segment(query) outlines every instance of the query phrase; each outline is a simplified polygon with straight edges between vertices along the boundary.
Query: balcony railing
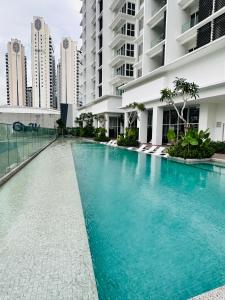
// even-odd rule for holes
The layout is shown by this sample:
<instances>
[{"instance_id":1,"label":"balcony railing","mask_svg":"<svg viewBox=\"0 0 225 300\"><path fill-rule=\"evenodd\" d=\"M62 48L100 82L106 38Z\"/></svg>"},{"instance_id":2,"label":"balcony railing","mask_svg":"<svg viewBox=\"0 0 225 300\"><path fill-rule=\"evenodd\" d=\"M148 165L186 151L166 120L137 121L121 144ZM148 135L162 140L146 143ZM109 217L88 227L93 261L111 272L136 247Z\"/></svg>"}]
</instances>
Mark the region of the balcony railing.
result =
<instances>
[{"instance_id":1,"label":"balcony railing","mask_svg":"<svg viewBox=\"0 0 225 300\"><path fill-rule=\"evenodd\" d=\"M167 4L167 0L164 0L160 2L158 7L153 10L152 12L152 16L153 16L163 7Z\"/></svg>"},{"instance_id":2,"label":"balcony railing","mask_svg":"<svg viewBox=\"0 0 225 300\"><path fill-rule=\"evenodd\" d=\"M151 42L151 48L155 47L157 45L162 42L165 38L165 35L164 34L160 36Z\"/></svg>"},{"instance_id":3,"label":"balcony railing","mask_svg":"<svg viewBox=\"0 0 225 300\"><path fill-rule=\"evenodd\" d=\"M198 20L197 19L193 21L190 20L182 25L181 33L184 33L185 32L196 25L197 23L198 25Z\"/></svg>"}]
</instances>

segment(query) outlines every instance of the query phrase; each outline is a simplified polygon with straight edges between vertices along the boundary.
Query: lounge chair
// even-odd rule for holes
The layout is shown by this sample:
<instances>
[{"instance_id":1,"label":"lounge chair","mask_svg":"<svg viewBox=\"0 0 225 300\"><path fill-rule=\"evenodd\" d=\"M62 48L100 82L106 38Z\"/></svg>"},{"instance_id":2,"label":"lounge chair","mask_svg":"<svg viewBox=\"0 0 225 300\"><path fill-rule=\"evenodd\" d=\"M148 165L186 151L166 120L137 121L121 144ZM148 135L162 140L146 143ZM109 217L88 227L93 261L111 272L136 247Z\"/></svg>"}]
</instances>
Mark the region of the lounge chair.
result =
<instances>
[{"instance_id":1,"label":"lounge chair","mask_svg":"<svg viewBox=\"0 0 225 300\"><path fill-rule=\"evenodd\" d=\"M167 155L165 152L166 147L165 149L165 147L159 147L154 153L154 155L163 156Z\"/></svg>"},{"instance_id":2,"label":"lounge chair","mask_svg":"<svg viewBox=\"0 0 225 300\"><path fill-rule=\"evenodd\" d=\"M128 147L127 149L131 151L136 151L138 149L134 147Z\"/></svg>"},{"instance_id":3,"label":"lounge chair","mask_svg":"<svg viewBox=\"0 0 225 300\"><path fill-rule=\"evenodd\" d=\"M111 140L106 144L108 145L110 145L115 141Z\"/></svg>"},{"instance_id":4,"label":"lounge chair","mask_svg":"<svg viewBox=\"0 0 225 300\"><path fill-rule=\"evenodd\" d=\"M145 144L144 144L138 148L137 151L140 152L144 152L142 151L146 150L147 145Z\"/></svg>"},{"instance_id":5,"label":"lounge chair","mask_svg":"<svg viewBox=\"0 0 225 300\"><path fill-rule=\"evenodd\" d=\"M117 144L117 140L114 140L112 144L111 145L111 146L115 147L119 146Z\"/></svg>"},{"instance_id":6,"label":"lounge chair","mask_svg":"<svg viewBox=\"0 0 225 300\"><path fill-rule=\"evenodd\" d=\"M154 153L156 151L157 147L158 146L153 146L147 150L144 151L144 153L149 154Z\"/></svg>"}]
</instances>

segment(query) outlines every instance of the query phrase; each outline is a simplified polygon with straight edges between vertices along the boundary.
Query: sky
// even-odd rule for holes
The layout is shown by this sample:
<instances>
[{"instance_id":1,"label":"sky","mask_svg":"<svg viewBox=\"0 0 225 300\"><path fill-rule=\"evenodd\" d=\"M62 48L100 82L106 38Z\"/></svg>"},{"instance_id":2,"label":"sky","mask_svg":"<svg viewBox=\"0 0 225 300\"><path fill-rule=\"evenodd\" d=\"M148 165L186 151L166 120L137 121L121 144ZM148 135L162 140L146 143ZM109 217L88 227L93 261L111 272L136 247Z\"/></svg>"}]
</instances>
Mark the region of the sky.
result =
<instances>
[{"instance_id":1,"label":"sky","mask_svg":"<svg viewBox=\"0 0 225 300\"><path fill-rule=\"evenodd\" d=\"M30 76L31 72L31 23L34 16L40 16L44 17L45 21L48 25L54 42L56 58L58 61L59 55L59 45L62 38L68 36L80 43L79 38L81 29L79 24L81 19L80 13L81 4L81 0L0 0L0 105L6 104L6 92L5 57L7 42L14 38L20 39L24 46L28 62L28 85L32 84Z\"/></svg>"}]
</instances>

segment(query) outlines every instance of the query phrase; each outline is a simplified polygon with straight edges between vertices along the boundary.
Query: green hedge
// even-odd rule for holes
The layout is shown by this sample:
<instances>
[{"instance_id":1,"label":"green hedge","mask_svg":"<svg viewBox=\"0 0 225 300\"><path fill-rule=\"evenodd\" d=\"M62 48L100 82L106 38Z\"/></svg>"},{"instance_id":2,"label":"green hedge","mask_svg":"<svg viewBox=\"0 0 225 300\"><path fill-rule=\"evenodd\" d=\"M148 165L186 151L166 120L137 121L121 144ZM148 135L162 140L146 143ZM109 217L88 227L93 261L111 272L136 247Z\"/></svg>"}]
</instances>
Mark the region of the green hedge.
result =
<instances>
[{"instance_id":1,"label":"green hedge","mask_svg":"<svg viewBox=\"0 0 225 300\"><path fill-rule=\"evenodd\" d=\"M216 154L217 153L225 154L225 142L211 142L211 146L212 146Z\"/></svg>"},{"instance_id":2,"label":"green hedge","mask_svg":"<svg viewBox=\"0 0 225 300\"><path fill-rule=\"evenodd\" d=\"M117 143L119 146L132 147L132 146L135 147L139 145L138 138L138 129L134 128L126 128L125 133L125 135L122 135L118 136L117 141Z\"/></svg>"}]
</instances>

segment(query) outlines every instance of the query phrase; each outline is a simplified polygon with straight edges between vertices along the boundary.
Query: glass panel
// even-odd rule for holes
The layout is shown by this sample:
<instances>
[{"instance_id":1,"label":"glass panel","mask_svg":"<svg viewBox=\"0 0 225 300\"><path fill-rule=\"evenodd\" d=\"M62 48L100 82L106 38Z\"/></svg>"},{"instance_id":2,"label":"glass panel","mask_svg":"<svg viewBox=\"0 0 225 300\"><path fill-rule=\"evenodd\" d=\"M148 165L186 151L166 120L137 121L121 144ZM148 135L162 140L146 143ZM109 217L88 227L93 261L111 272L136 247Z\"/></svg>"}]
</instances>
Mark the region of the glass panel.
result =
<instances>
[{"instance_id":1,"label":"glass panel","mask_svg":"<svg viewBox=\"0 0 225 300\"><path fill-rule=\"evenodd\" d=\"M56 138L56 129L42 128L33 128L30 126L26 126L19 124L16 126L9 124L0 124L0 177L4 176L5 174L38 151L43 147L47 145Z\"/></svg>"},{"instance_id":2,"label":"glass panel","mask_svg":"<svg viewBox=\"0 0 225 300\"><path fill-rule=\"evenodd\" d=\"M7 125L5 124L0 124L0 176L2 176L5 174L8 167L8 147L7 130Z\"/></svg>"}]
</instances>

